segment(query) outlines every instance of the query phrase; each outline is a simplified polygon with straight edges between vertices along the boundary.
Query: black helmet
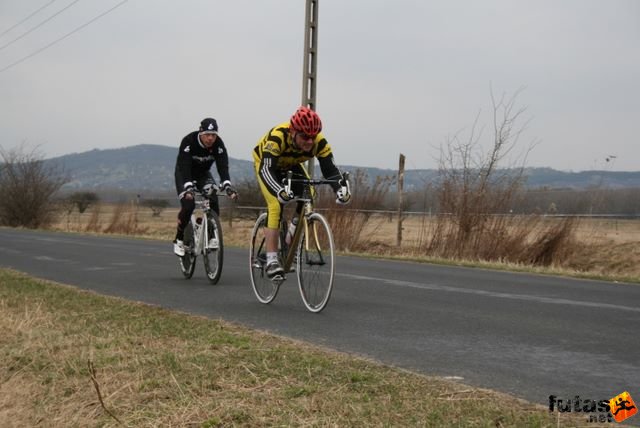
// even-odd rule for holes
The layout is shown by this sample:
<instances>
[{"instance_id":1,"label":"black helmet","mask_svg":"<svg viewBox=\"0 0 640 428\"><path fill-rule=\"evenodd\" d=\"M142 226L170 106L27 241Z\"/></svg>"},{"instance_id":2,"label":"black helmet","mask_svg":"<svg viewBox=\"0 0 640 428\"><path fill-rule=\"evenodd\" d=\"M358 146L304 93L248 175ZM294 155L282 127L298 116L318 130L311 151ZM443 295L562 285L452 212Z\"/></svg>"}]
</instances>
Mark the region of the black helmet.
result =
<instances>
[{"instance_id":1,"label":"black helmet","mask_svg":"<svg viewBox=\"0 0 640 428\"><path fill-rule=\"evenodd\" d=\"M201 133L206 133L217 134L218 129L218 125L215 119L213 118L206 118L202 120L202 121L199 129Z\"/></svg>"}]
</instances>

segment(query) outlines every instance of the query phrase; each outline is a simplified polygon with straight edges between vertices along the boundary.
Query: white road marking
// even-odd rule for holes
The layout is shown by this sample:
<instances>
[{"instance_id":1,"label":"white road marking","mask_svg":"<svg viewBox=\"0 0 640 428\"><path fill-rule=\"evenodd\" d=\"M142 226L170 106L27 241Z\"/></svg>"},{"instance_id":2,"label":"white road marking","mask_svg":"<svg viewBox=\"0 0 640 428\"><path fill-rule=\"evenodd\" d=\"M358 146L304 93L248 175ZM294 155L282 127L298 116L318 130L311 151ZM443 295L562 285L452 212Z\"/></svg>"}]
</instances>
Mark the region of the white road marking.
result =
<instances>
[{"instance_id":1,"label":"white road marking","mask_svg":"<svg viewBox=\"0 0 640 428\"><path fill-rule=\"evenodd\" d=\"M484 296L515 300L520 300L541 303L561 305L578 306L606 309L610 309L636 312L640 312L640 308L606 303L592 302L549 297L536 296L501 292L493 292L484 290L455 287L436 284L422 283L381 278L371 277L362 275L342 274L335 274L338 276L342 276L354 279L381 282L391 285L421 289L427 290L479 295Z\"/></svg>"}]
</instances>

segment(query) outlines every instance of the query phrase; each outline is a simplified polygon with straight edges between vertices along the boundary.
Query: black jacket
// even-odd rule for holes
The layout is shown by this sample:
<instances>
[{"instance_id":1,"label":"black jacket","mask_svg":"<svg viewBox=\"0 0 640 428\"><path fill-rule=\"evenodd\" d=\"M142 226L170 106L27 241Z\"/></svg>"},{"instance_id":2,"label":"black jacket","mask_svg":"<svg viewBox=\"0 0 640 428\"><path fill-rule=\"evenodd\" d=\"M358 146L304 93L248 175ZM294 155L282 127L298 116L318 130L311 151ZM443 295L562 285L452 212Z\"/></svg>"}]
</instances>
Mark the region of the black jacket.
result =
<instances>
[{"instance_id":1,"label":"black jacket","mask_svg":"<svg viewBox=\"0 0 640 428\"><path fill-rule=\"evenodd\" d=\"M208 175L210 169L215 161L220 179L220 184L230 180L229 171L229 164L227 151L223 141L218 134L215 142L209 150L200 143L197 130L184 137L180 145L179 151L176 162L175 171L176 188L179 193L183 191L185 183L192 182L195 186L195 182L203 178Z\"/></svg>"}]
</instances>

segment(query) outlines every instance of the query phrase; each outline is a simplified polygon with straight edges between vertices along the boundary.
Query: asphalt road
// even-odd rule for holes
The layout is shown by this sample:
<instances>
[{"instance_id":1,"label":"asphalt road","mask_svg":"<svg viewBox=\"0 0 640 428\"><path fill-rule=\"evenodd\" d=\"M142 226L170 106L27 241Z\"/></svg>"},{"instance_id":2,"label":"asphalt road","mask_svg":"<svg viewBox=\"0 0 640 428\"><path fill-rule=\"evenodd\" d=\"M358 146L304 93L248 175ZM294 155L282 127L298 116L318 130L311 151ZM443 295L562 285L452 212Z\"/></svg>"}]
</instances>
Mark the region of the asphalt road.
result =
<instances>
[{"instance_id":1,"label":"asphalt road","mask_svg":"<svg viewBox=\"0 0 640 428\"><path fill-rule=\"evenodd\" d=\"M640 325L640 286L635 285L423 264L338 257L334 292L327 308L320 315L307 312L300 299L294 277L285 283L275 301L269 305L258 304L250 285L247 250L226 248L223 274L219 285L213 286L207 282L200 259L192 280L183 279L169 242L0 229L0 264L36 276L111 295L214 318L219 318L373 359L424 374L453 377L467 384L506 392L528 400L547 405L549 396L603 400L628 390L637 403L640 399L640 341L637 336Z\"/></svg>"}]
</instances>

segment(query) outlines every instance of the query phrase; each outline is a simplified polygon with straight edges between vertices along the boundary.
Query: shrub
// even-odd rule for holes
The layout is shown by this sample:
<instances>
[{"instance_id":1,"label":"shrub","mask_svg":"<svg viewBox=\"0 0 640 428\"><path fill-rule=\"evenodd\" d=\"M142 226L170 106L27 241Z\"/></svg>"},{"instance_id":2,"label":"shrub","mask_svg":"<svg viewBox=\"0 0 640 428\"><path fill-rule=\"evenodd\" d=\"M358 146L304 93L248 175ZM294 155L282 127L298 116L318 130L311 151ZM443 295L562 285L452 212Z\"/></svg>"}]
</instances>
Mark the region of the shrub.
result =
<instances>
[{"instance_id":1,"label":"shrub","mask_svg":"<svg viewBox=\"0 0 640 428\"><path fill-rule=\"evenodd\" d=\"M0 164L0 224L12 227L18 227L37 228L49 226L54 220L57 213L53 197L68 180L60 169L51 164L45 164L41 156L34 150L29 152L22 146L15 149L7 151L0 149L0 156L3 160Z\"/></svg>"}]
</instances>

